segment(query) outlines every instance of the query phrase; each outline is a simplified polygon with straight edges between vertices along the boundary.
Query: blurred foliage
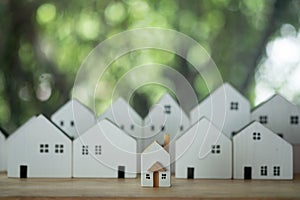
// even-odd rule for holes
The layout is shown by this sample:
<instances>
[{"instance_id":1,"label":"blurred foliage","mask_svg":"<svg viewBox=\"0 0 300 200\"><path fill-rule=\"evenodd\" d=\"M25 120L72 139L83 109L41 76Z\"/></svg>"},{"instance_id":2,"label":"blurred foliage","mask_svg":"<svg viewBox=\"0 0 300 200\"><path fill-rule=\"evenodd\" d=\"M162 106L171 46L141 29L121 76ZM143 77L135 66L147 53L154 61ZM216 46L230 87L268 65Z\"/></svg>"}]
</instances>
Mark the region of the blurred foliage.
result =
<instances>
[{"instance_id":1,"label":"blurred foliage","mask_svg":"<svg viewBox=\"0 0 300 200\"><path fill-rule=\"evenodd\" d=\"M299 29L299 12L300 2L296 0L193 0L189 1L171 0L152 1L148 0L124 0L120 1L100 0L81 1L77 0L1 0L0 5L0 64L0 125L11 131L21 124L32 115L42 113L49 116L59 107L70 98L72 88L77 71L85 58L96 45L112 35L129 29L154 26L173 29L185 33L203 45L212 57L221 72L224 81L230 82L242 92L253 103L255 96L254 90L255 84L254 77L258 64L265 54L265 48L268 42L278 36L281 26L288 23ZM106 90L110 90L122 75L135 66L148 62L154 62L172 66L186 77L195 89L200 100L209 93L201 78L185 60L166 52L150 50L144 50L139 52L132 52L114 62L104 78L107 82L107 86L97 93L97 114L101 113L106 107L110 99L105 97ZM131 102L133 106L142 116L146 116L148 107L159 98L166 88L155 85L142 87L137 90Z\"/></svg>"}]
</instances>

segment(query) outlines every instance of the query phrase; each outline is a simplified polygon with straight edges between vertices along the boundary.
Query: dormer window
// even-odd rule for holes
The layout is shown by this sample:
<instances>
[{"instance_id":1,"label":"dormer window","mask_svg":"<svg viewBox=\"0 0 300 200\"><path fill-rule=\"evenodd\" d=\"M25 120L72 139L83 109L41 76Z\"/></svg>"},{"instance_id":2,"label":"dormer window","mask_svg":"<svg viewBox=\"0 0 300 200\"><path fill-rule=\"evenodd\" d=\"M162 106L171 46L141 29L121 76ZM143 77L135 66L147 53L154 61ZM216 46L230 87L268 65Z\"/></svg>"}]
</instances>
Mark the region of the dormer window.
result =
<instances>
[{"instance_id":1,"label":"dormer window","mask_svg":"<svg viewBox=\"0 0 300 200\"><path fill-rule=\"evenodd\" d=\"M290 119L290 124L295 125L297 125L299 122L299 117L297 116L291 116Z\"/></svg>"},{"instance_id":2,"label":"dormer window","mask_svg":"<svg viewBox=\"0 0 300 200\"><path fill-rule=\"evenodd\" d=\"M231 110L238 110L238 106L239 106L238 102L231 102L230 107Z\"/></svg>"},{"instance_id":3,"label":"dormer window","mask_svg":"<svg viewBox=\"0 0 300 200\"><path fill-rule=\"evenodd\" d=\"M265 116L260 116L259 118L259 122L262 124L267 124L268 122L268 116L264 115Z\"/></svg>"}]
</instances>

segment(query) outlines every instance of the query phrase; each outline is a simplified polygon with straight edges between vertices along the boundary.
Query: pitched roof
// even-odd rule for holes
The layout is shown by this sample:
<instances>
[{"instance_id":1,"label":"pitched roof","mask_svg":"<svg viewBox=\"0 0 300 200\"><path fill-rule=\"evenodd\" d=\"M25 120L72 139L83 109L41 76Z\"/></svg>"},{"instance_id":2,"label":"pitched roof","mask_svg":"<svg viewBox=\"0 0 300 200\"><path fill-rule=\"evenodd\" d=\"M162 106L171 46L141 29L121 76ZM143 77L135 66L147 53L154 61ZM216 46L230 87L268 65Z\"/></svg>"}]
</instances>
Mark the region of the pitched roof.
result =
<instances>
[{"instance_id":1,"label":"pitched roof","mask_svg":"<svg viewBox=\"0 0 300 200\"><path fill-rule=\"evenodd\" d=\"M163 172L167 171L159 162L155 162L147 171L152 172Z\"/></svg>"},{"instance_id":2,"label":"pitched roof","mask_svg":"<svg viewBox=\"0 0 300 200\"><path fill-rule=\"evenodd\" d=\"M159 145L157 141L152 142L147 148L146 147L142 153L149 153L162 150L166 152L168 154L169 154L160 144Z\"/></svg>"}]
</instances>

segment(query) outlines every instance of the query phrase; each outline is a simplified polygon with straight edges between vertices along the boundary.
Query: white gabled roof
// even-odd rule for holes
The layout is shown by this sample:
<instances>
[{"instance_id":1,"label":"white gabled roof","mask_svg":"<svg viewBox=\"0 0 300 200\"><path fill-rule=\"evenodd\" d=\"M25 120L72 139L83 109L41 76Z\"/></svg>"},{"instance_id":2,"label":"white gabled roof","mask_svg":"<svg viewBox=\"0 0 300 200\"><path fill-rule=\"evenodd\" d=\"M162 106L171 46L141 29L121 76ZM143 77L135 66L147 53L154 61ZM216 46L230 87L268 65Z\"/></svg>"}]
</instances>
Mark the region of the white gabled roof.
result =
<instances>
[{"instance_id":1,"label":"white gabled roof","mask_svg":"<svg viewBox=\"0 0 300 200\"><path fill-rule=\"evenodd\" d=\"M152 143L146 148L144 150L142 153L142 154L146 153L150 153L160 151L164 150L162 151L168 154L169 154L161 145L156 142L158 141L155 141Z\"/></svg>"},{"instance_id":2,"label":"white gabled roof","mask_svg":"<svg viewBox=\"0 0 300 200\"><path fill-rule=\"evenodd\" d=\"M233 141L236 141L239 137L243 137L243 135L252 134L252 132L247 132L247 129L253 129L253 126L257 132L258 131L259 131L265 135L267 135L275 138L273 139L281 142L287 145L292 147L292 145L288 142L269 129L263 125L259 122L255 121L253 121L241 130L235 135L233 137Z\"/></svg>"},{"instance_id":3,"label":"white gabled roof","mask_svg":"<svg viewBox=\"0 0 300 200\"><path fill-rule=\"evenodd\" d=\"M115 121L114 117L115 118L119 117L117 116L113 116L119 114L120 111L125 111L131 117L132 117L135 122L140 123L139 125L143 124L142 123L142 119L140 115L121 97L118 98L118 99L111 104L107 110L98 117L98 121L99 121L106 118L110 119L111 121Z\"/></svg>"},{"instance_id":4,"label":"white gabled roof","mask_svg":"<svg viewBox=\"0 0 300 200\"><path fill-rule=\"evenodd\" d=\"M298 109L299 110L300 110L297 106L288 100L280 94L275 94L268 99L255 107L252 111L253 113L255 112L259 112L260 109L267 105L273 105L275 106L284 104L289 107Z\"/></svg>"},{"instance_id":5,"label":"white gabled roof","mask_svg":"<svg viewBox=\"0 0 300 200\"><path fill-rule=\"evenodd\" d=\"M78 110L82 111L83 110L91 114L92 115L94 115L93 111L88 107L86 106L82 103L76 99L71 99L67 102L54 113L52 114L51 119L56 117L56 116L66 112L71 112L73 110Z\"/></svg>"}]
</instances>

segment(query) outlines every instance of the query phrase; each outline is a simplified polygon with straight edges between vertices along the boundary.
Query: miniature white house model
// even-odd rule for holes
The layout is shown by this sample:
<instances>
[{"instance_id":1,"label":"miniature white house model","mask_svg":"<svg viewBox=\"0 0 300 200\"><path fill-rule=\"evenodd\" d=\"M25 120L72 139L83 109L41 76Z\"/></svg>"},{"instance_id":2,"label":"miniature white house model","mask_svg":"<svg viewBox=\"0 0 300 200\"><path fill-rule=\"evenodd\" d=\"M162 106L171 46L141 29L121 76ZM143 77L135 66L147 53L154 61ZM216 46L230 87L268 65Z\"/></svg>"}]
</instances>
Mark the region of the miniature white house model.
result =
<instances>
[{"instance_id":1,"label":"miniature white house model","mask_svg":"<svg viewBox=\"0 0 300 200\"><path fill-rule=\"evenodd\" d=\"M106 119L100 121L79 137L74 140L73 145L73 177L108 178L136 178L136 173L137 162L136 159L136 143L135 139L125 133L118 127L110 121Z\"/></svg>"},{"instance_id":2,"label":"miniature white house model","mask_svg":"<svg viewBox=\"0 0 300 200\"><path fill-rule=\"evenodd\" d=\"M214 124L226 135L230 138L239 130L250 122L250 105L248 100L243 96L234 88L228 83L225 83L217 89L206 98L190 112L191 124L195 123L204 116L210 120Z\"/></svg>"},{"instance_id":3,"label":"miniature white house model","mask_svg":"<svg viewBox=\"0 0 300 200\"><path fill-rule=\"evenodd\" d=\"M69 137L42 115L32 118L15 132L10 137L8 145L8 177L18 177L23 178L32 177L59 178L66 177L71 178L72 174L72 142Z\"/></svg>"},{"instance_id":4,"label":"miniature white house model","mask_svg":"<svg viewBox=\"0 0 300 200\"><path fill-rule=\"evenodd\" d=\"M171 177L170 168L170 156L168 152L160 145L155 141L147 147L143 152L141 155L141 185L144 187L169 187L171 186L170 181Z\"/></svg>"},{"instance_id":5,"label":"miniature white house model","mask_svg":"<svg viewBox=\"0 0 300 200\"><path fill-rule=\"evenodd\" d=\"M72 138L75 138L79 136L96 123L96 119L94 113L87 107L77 100L73 99L69 101L59 109L51 116L51 120L61 129Z\"/></svg>"},{"instance_id":6,"label":"miniature white house model","mask_svg":"<svg viewBox=\"0 0 300 200\"><path fill-rule=\"evenodd\" d=\"M234 179L293 179L293 152L292 145L287 142L279 136L258 122L254 121L243 129L233 137L233 158L234 162L233 171Z\"/></svg>"},{"instance_id":7,"label":"miniature white house model","mask_svg":"<svg viewBox=\"0 0 300 200\"><path fill-rule=\"evenodd\" d=\"M270 129L284 139L293 145L294 153L294 173L300 173L300 123L299 119L300 115L300 109L295 105L290 102L279 94L275 94L271 98L255 108L251 115L252 120L258 121Z\"/></svg>"},{"instance_id":8,"label":"miniature white house model","mask_svg":"<svg viewBox=\"0 0 300 200\"><path fill-rule=\"evenodd\" d=\"M199 178L212 179L232 179L232 145L231 140L210 122L207 118L203 117L197 122L183 135L176 141L176 170L175 174L176 178L182 178L195 179Z\"/></svg>"}]
</instances>

